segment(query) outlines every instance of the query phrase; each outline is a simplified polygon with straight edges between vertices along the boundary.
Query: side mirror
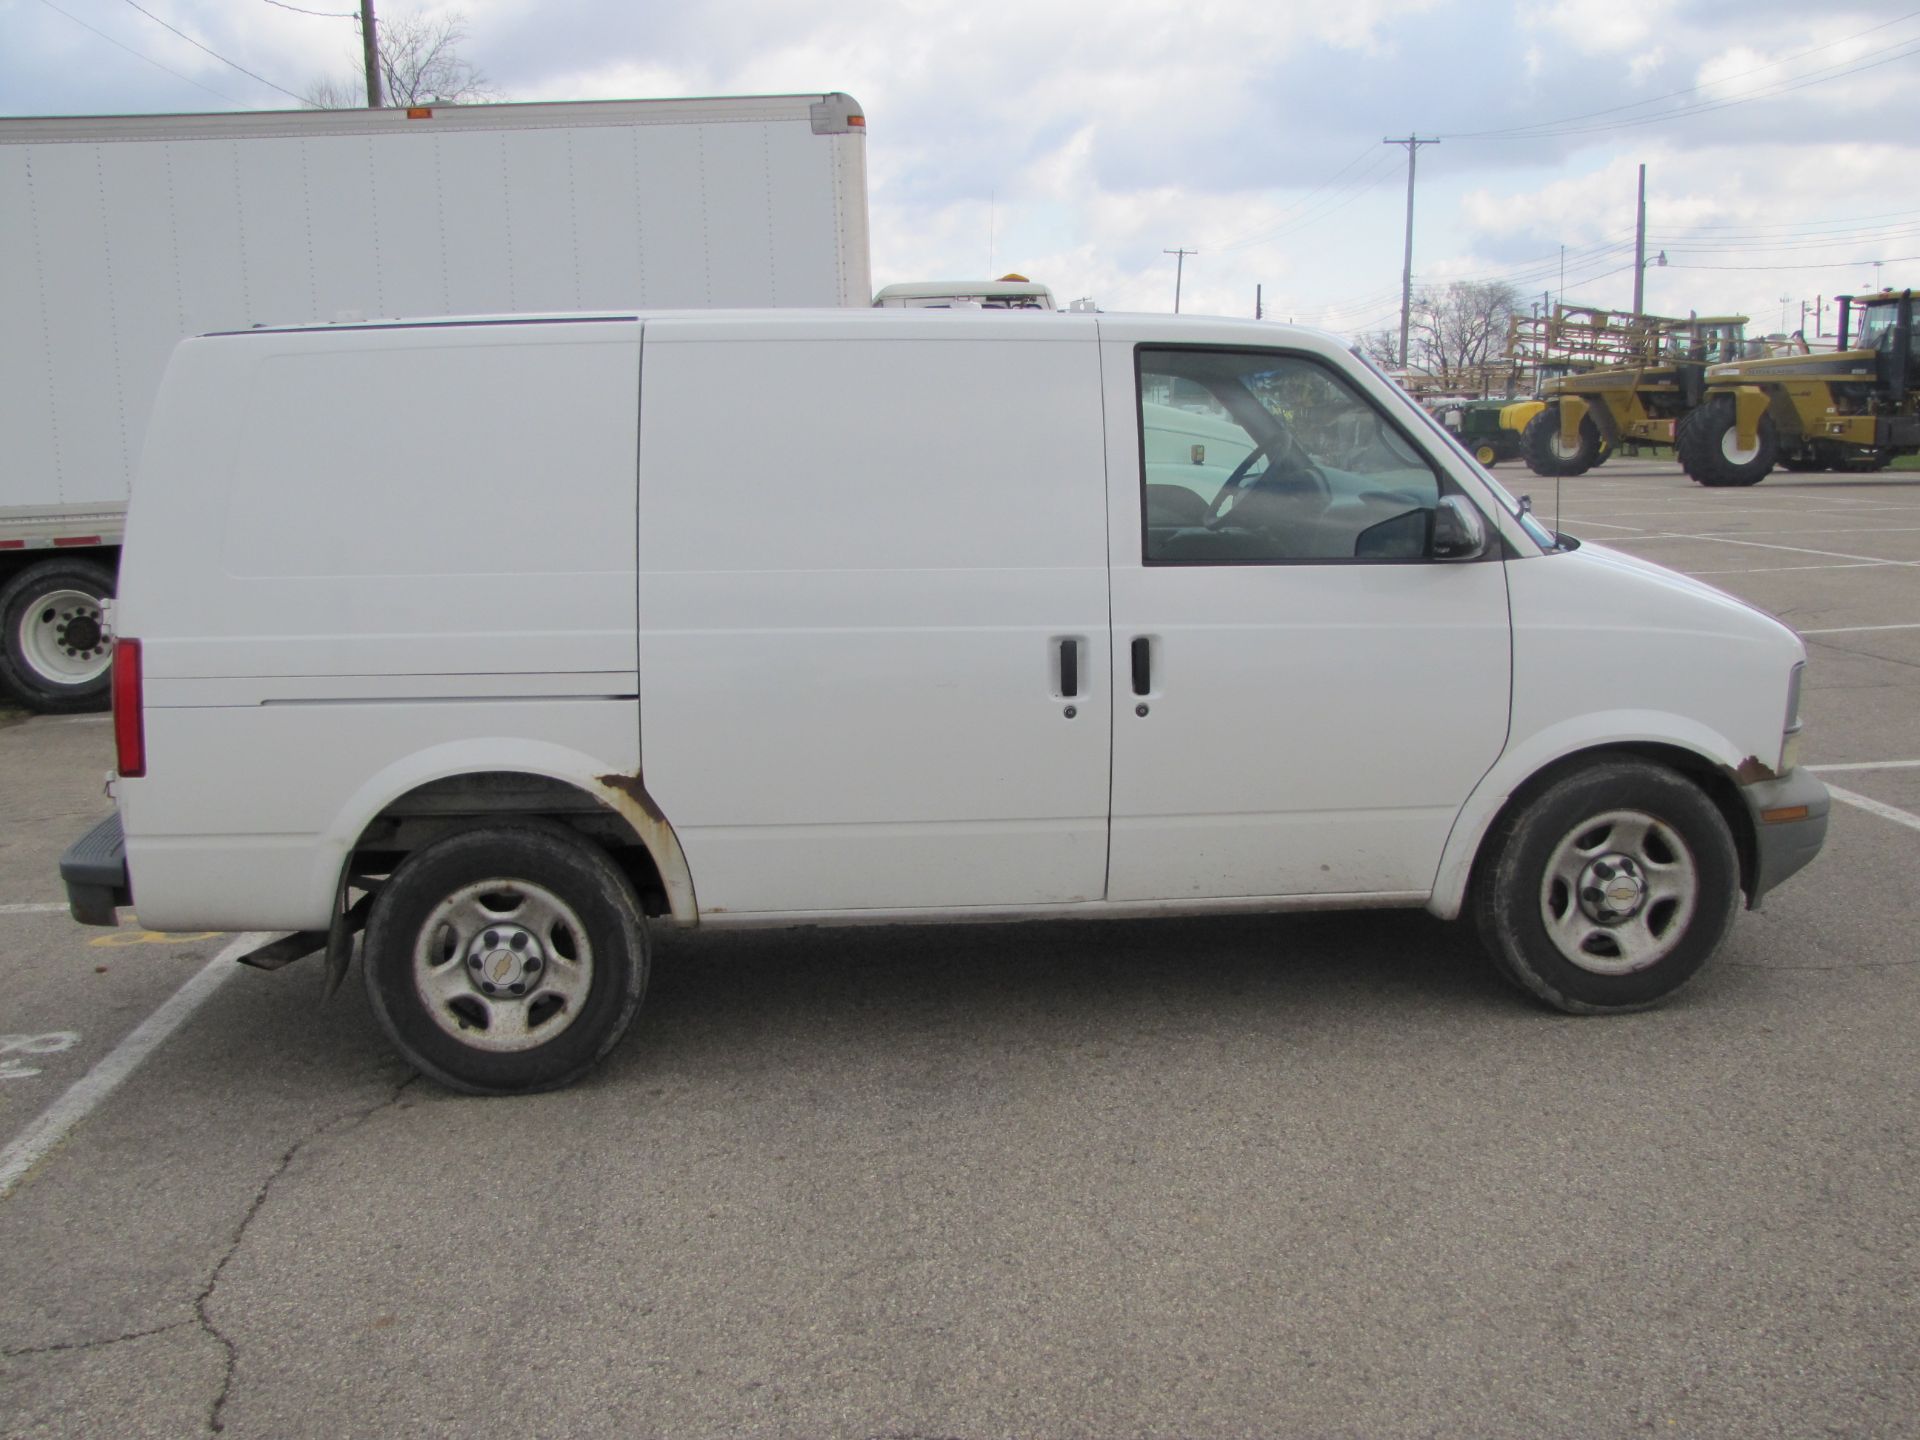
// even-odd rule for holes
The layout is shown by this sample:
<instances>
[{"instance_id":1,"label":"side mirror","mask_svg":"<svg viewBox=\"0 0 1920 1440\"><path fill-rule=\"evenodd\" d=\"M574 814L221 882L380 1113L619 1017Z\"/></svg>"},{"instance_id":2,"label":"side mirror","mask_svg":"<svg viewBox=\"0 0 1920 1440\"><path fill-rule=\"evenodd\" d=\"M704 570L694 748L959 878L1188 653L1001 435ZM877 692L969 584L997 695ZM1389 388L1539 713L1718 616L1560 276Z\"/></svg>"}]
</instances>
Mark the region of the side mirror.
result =
<instances>
[{"instance_id":1,"label":"side mirror","mask_svg":"<svg viewBox=\"0 0 1920 1440\"><path fill-rule=\"evenodd\" d=\"M1488 539L1484 520L1471 503L1460 495L1442 496L1432 514L1431 536L1428 549L1429 558L1448 561L1476 560L1486 552Z\"/></svg>"}]
</instances>

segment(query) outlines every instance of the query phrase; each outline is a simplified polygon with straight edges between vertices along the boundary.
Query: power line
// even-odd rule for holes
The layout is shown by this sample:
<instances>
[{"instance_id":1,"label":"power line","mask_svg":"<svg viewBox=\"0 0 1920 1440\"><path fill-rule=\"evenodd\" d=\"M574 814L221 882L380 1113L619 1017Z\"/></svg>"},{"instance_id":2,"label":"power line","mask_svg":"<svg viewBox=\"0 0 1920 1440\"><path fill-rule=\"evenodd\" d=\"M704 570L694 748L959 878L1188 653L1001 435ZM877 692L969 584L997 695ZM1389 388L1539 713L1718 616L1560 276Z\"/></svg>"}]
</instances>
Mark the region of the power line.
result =
<instances>
[{"instance_id":1,"label":"power line","mask_svg":"<svg viewBox=\"0 0 1920 1440\"><path fill-rule=\"evenodd\" d=\"M1690 235L1697 231L1718 230L1782 230L1791 232L1810 231L1818 227L1835 225L1848 226L1870 221L1898 219L1904 217L1920 215L1920 210L1909 209L1891 212L1881 212L1849 217L1834 217L1810 222L1800 221L1769 222L1763 221L1736 221L1700 223L1686 228L1684 233Z\"/></svg>"},{"instance_id":2,"label":"power line","mask_svg":"<svg viewBox=\"0 0 1920 1440\"><path fill-rule=\"evenodd\" d=\"M220 54L185 32L144 8L135 0L124 0L130 7L224 64L237 71L302 104L306 103L303 97L275 83Z\"/></svg>"},{"instance_id":3,"label":"power line","mask_svg":"<svg viewBox=\"0 0 1920 1440\"><path fill-rule=\"evenodd\" d=\"M1830 66L1803 77L1797 77L1790 83L1785 81L1728 99L1707 102L1606 124L1542 130L1515 138L1544 139L1603 133L1648 125L1663 124L1783 95L1909 58L1920 52L1920 42L1900 42L1908 47L1883 58L1842 67Z\"/></svg>"},{"instance_id":4,"label":"power line","mask_svg":"<svg viewBox=\"0 0 1920 1440\"><path fill-rule=\"evenodd\" d=\"M361 19L357 12L333 12L313 10L290 4L283 0L264 0L264 3L300 14L324 18L345 18L355 20Z\"/></svg>"},{"instance_id":5,"label":"power line","mask_svg":"<svg viewBox=\"0 0 1920 1440\"><path fill-rule=\"evenodd\" d=\"M1393 157L1376 155L1375 163L1367 167L1345 185L1328 195L1317 205L1277 224L1268 230L1243 239L1230 246L1214 248L1221 249L1243 249L1256 244L1270 244L1308 229L1351 205L1376 184L1387 169L1391 169ZM1326 190L1339 171L1318 189ZM1298 204L1305 204L1310 196Z\"/></svg>"},{"instance_id":6,"label":"power line","mask_svg":"<svg viewBox=\"0 0 1920 1440\"><path fill-rule=\"evenodd\" d=\"M1704 90L1706 82L1643 100L1551 120L1498 129L1442 134L1441 139L1458 140L1504 138L1546 138L1563 133L1584 133L1684 115L1697 107L1679 107L1656 116L1639 117L1616 126L1584 127L1580 130L1562 131L1557 128L1604 116L1641 108ZM1764 65L1723 77L1715 83L1724 83L1779 68L1801 58L1837 47L1901 24L1920 16L1920 9L1825 44L1808 48ZM1721 108L1726 104L1744 101L1706 102L1698 110ZM1759 92L1747 98L1758 98Z\"/></svg>"},{"instance_id":7,"label":"power line","mask_svg":"<svg viewBox=\"0 0 1920 1440\"><path fill-rule=\"evenodd\" d=\"M1748 104L1758 100L1776 98L1800 90L1909 58L1920 53L1920 42L1903 42L1908 47L1880 59L1844 67L1824 67L1829 73L1816 72L1793 83L1782 83L1741 96L1668 111L1611 124L1545 132L1531 138L1555 138L1574 135L1594 134L1652 124L1660 124Z\"/></svg>"},{"instance_id":8,"label":"power line","mask_svg":"<svg viewBox=\"0 0 1920 1440\"><path fill-rule=\"evenodd\" d=\"M242 102L160 62L148 55L128 45L49 0L41 0L44 5L126 52L206 92L237 106Z\"/></svg>"},{"instance_id":9,"label":"power line","mask_svg":"<svg viewBox=\"0 0 1920 1440\"><path fill-rule=\"evenodd\" d=\"M1809 261L1777 265L1712 265L1686 264L1672 265L1672 268L1723 271L1769 271L1858 267L1872 265L1909 263L1920 260L1920 255L1913 256L1879 257L1841 261Z\"/></svg>"},{"instance_id":10,"label":"power line","mask_svg":"<svg viewBox=\"0 0 1920 1440\"><path fill-rule=\"evenodd\" d=\"M1266 239L1272 230L1284 227L1293 211L1297 211L1329 187L1344 174L1369 156L1379 158L1370 143L1356 154L1311 191L1284 209L1270 221L1267 228L1236 240L1213 246L1216 252L1232 251Z\"/></svg>"}]
</instances>

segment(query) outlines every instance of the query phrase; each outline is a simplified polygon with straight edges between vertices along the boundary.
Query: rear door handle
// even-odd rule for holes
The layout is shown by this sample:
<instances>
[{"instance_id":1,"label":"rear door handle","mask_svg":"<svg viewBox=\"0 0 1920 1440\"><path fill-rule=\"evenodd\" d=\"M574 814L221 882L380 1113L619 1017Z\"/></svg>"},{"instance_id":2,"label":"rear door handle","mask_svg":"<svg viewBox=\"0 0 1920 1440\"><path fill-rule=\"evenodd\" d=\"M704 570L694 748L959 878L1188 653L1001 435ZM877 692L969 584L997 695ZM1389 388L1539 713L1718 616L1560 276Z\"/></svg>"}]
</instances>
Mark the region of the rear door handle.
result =
<instances>
[{"instance_id":1,"label":"rear door handle","mask_svg":"<svg viewBox=\"0 0 1920 1440\"><path fill-rule=\"evenodd\" d=\"M1059 663L1060 689L1063 698L1077 698L1079 689L1079 643L1077 639L1069 638L1060 641Z\"/></svg>"},{"instance_id":2,"label":"rear door handle","mask_svg":"<svg viewBox=\"0 0 1920 1440\"><path fill-rule=\"evenodd\" d=\"M1131 643L1131 669L1133 693L1137 696L1147 696L1152 690L1151 662L1151 642L1149 637L1135 637Z\"/></svg>"}]
</instances>

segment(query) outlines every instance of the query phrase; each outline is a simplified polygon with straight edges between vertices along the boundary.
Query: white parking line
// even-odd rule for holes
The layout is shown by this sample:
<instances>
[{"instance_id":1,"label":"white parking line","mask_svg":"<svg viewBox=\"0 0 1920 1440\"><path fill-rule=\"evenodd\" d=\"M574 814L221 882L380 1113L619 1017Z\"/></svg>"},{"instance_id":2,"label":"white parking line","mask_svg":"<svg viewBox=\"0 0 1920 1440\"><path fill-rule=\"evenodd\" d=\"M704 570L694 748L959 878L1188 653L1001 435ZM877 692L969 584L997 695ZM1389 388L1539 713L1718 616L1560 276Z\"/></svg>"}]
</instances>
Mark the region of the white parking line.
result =
<instances>
[{"instance_id":1,"label":"white parking line","mask_svg":"<svg viewBox=\"0 0 1920 1440\"><path fill-rule=\"evenodd\" d=\"M1819 635L1845 633L1859 633L1877 631L1920 629L1920 622L1892 624L1820 628L1798 631L1803 635Z\"/></svg>"},{"instance_id":2,"label":"white parking line","mask_svg":"<svg viewBox=\"0 0 1920 1440\"><path fill-rule=\"evenodd\" d=\"M66 912L69 908L67 903L42 903L0 904L0 915L59 913Z\"/></svg>"},{"instance_id":3,"label":"white parking line","mask_svg":"<svg viewBox=\"0 0 1920 1440\"><path fill-rule=\"evenodd\" d=\"M1904 810L1829 784L1828 791L1833 798L1914 830L1920 832L1920 816Z\"/></svg>"},{"instance_id":4,"label":"white parking line","mask_svg":"<svg viewBox=\"0 0 1920 1440\"><path fill-rule=\"evenodd\" d=\"M1807 547L1743 540L1727 536L1677 532L1664 532L1630 537L1622 543L1637 543L1654 540L1683 539L1702 541L1793 553L1817 555L1835 559L1862 562L1866 564L1913 567L1920 566L1920 560L1889 559L1885 557L1869 557L1847 552L1837 552Z\"/></svg>"},{"instance_id":5,"label":"white parking line","mask_svg":"<svg viewBox=\"0 0 1920 1440\"><path fill-rule=\"evenodd\" d=\"M1920 759L1834 763L1830 764L1812 765L1805 768L1816 773L1892 769L1920 768Z\"/></svg>"},{"instance_id":6,"label":"white parking line","mask_svg":"<svg viewBox=\"0 0 1920 1440\"><path fill-rule=\"evenodd\" d=\"M1678 573L1694 576L1760 574L1858 568L1876 568L1901 562L1847 562L1831 564L1775 566L1701 570L1683 570Z\"/></svg>"},{"instance_id":7,"label":"white parking line","mask_svg":"<svg viewBox=\"0 0 1920 1440\"><path fill-rule=\"evenodd\" d=\"M237 936L121 1042L22 1130L0 1153L0 1201L9 1196L31 1169L108 1097L141 1063L239 969L234 959L267 938L262 934L244 933Z\"/></svg>"}]
</instances>

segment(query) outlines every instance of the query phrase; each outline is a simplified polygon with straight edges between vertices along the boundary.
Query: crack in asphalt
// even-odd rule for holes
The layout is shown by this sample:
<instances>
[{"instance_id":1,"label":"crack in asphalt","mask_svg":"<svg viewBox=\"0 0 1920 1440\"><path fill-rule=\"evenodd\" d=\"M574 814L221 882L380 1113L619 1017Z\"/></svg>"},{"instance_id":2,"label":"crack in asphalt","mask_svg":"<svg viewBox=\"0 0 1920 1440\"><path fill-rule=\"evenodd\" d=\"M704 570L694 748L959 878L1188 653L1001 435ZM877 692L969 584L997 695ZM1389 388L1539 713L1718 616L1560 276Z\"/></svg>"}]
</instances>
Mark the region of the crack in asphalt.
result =
<instances>
[{"instance_id":1,"label":"crack in asphalt","mask_svg":"<svg viewBox=\"0 0 1920 1440\"><path fill-rule=\"evenodd\" d=\"M67 1341L44 1345L0 1350L0 1358L11 1359L61 1353L94 1350L162 1334L193 1325L193 1320L179 1320L155 1327L104 1338Z\"/></svg>"},{"instance_id":2,"label":"crack in asphalt","mask_svg":"<svg viewBox=\"0 0 1920 1440\"><path fill-rule=\"evenodd\" d=\"M231 1239L194 1301L195 1321L177 1324L196 1323L202 1332L221 1346L226 1354L221 1385L210 1406L207 1423L208 1432L218 1434L224 1430L224 1411L232 1395L239 1353L236 1343L213 1320L209 1306L225 1269L237 1254L252 1223L264 1207L269 1195L300 1153L313 1141L360 1127L378 1113L397 1104L403 1093L420 1077L414 1073L405 1078L382 1100L361 1110L325 1122L291 1145L262 1183L235 1228Z\"/></svg>"}]
</instances>

